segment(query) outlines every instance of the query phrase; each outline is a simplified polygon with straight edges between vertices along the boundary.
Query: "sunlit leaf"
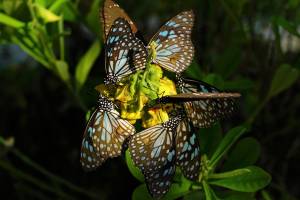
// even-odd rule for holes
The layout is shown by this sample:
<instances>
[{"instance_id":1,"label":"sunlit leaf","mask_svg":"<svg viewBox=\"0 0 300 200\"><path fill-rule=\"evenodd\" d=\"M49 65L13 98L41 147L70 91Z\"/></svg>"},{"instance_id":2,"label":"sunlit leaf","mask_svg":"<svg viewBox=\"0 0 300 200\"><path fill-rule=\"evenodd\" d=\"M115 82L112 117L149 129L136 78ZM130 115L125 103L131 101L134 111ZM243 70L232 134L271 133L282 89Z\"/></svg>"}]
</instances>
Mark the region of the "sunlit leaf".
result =
<instances>
[{"instance_id":1,"label":"sunlit leaf","mask_svg":"<svg viewBox=\"0 0 300 200\"><path fill-rule=\"evenodd\" d=\"M69 68L67 63L63 61L59 60L58 60L55 62L56 66L56 70L59 76L63 81L68 82L70 79L70 75L68 69Z\"/></svg>"},{"instance_id":2,"label":"sunlit leaf","mask_svg":"<svg viewBox=\"0 0 300 200\"><path fill-rule=\"evenodd\" d=\"M14 28L20 28L25 26L25 23L9 16L5 14L1 13L0 14L0 23Z\"/></svg>"},{"instance_id":3,"label":"sunlit leaf","mask_svg":"<svg viewBox=\"0 0 300 200\"><path fill-rule=\"evenodd\" d=\"M37 4L35 6L39 15L40 19L41 17L42 19L45 23L49 23L56 22L60 20L60 16L58 16L49 10Z\"/></svg>"},{"instance_id":4,"label":"sunlit leaf","mask_svg":"<svg viewBox=\"0 0 300 200\"><path fill-rule=\"evenodd\" d=\"M269 184L271 180L271 176L266 172L260 168L255 166L250 166L248 167L231 171L217 174L216 176L211 176L215 179L210 180L209 183L215 185L227 188L233 190L243 192L255 192L263 188Z\"/></svg>"}]
</instances>

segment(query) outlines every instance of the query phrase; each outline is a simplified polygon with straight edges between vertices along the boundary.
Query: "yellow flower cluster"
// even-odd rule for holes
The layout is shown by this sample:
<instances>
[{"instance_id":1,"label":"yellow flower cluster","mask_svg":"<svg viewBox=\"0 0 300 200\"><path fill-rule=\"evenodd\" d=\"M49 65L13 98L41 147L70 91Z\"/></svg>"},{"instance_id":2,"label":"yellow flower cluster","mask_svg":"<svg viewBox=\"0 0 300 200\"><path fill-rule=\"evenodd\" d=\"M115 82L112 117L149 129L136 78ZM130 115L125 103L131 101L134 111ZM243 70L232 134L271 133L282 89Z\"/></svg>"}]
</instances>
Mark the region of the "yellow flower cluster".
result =
<instances>
[{"instance_id":1,"label":"yellow flower cluster","mask_svg":"<svg viewBox=\"0 0 300 200\"><path fill-rule=\"evenodd\" d=\"M133 124L135 124L137 120L142 119L142 125L145 129L163 122L167 121L169 118L167 111L166 106L155 108L146 108L145 104L151 100L164 96L169 95L176 95L176 87L173 81L163 76L163 72L161 68L157 65L153 64L149 64L145 70L141 70L130 76L124 81L120 83L116 86L115 90L108 87L102 84L95 88L104 95L110 98L118 104L120 109L120 114L122 118L127 120Z\"/></svg>"}]
</instances>

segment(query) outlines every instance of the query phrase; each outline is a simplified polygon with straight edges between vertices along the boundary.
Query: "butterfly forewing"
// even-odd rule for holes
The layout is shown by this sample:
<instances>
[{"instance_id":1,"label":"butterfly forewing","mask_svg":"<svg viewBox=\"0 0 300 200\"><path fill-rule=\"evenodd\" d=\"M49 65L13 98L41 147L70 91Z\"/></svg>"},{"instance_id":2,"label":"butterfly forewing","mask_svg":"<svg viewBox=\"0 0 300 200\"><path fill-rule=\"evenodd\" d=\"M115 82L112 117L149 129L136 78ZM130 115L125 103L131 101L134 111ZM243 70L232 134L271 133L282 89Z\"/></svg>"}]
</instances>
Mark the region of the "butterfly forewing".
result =
<instances>
[{"instance_id":1,"label":"butterfly forewing","mask_svg":"<svg viewBox=\"0 0 300 200\"><path fill-rule=\"evenodd\" d=\"M228 93L222 92L216 88L204 82L191 79L186 79L180 78L178 82L179 84L178 89L179 87L180 92L186 94L192 92L206 98L201 99L197 101L185 102L184 105L187 114L190 119L195 127L208 127L217 121L233 113L235 109L235 103L236 99L240 97L240 94L236 93Z\"/></svg>"},{"instance_id":2,"label":"butterfly forewing","mask_svg":"<svg viewBox=\"0 0 300 200\"><path fill-rule=\"evenodd\" d=\"M180 168L184 176L189 179L194 181L198 179L199 174L200 170L200 154L199 143L196 136L196 133L193 127L191 126L187 120L182 120L184 121L181 121L177 128L176 145L176 163Z\"/></svg>"},{"instance_id":3,"label":"butterfly forewing","mask_svg":"<svg viewBox=\"0 0 300 200\"><path fill-rule=\"evenodd\" d=\"M103 27L104 32L103 37L104 35L104 41L106 41L107 36L109 33L111 27L116 19L120 18L124 18L130 25L132 32L135 33L137 32L137 29L134 23L133 22L122 8L112 0L105 0L103 7L101 11L101 19Z\"/></svg>"},{"instance_id":4,"label":"butterfly forewing","mask_svg":"<svg viewBox=\"0 0 300 200\"><path fill-rule=\"evenodd\" d=\"M194 15L192 11L186 11L177 15L170 20L164 25L163 25L150 41L150 45L155 45L155 52L156 56L154 57L153 62L159 65L167 70L174 72L179 73L183 71L191 64L194 54L194 47L191 40L191 34L194 21Z\"/></svg>"},{"instance_id":5,"label":"butterfly forewing","mask_svg":"<svg viewBox=\"0 0 300 200\"><path fill-rule=\"evenodd\" d=\"M122 146L126 138L127 138L135 133L135 129L128 121L121 119L118 112L114 108L114 104L104 97L100 97L99 101L99 105L95 112L91 116L84 134L82 145L81 154L81 160L82 166L86 169L90 170L94 169L100 165L108 158L119 156L121 154Z\"/></svg>"},{"instance_id":6,"label":"butterfly forewing","mask_svg":"<svg viewBox=\"0 0 300 200\"><path fill-rule=\"evenodd\" d=\"M141 41L137 38L136 38L132 32L129 24L126 20L122 18L118 18L112 25L106 41L106 70L108 81L108 83L114 83L119 81L123 78L131 74L140 69L144 69L146 64L147 52L145 47Z\"/></svg>"}]
</instances>

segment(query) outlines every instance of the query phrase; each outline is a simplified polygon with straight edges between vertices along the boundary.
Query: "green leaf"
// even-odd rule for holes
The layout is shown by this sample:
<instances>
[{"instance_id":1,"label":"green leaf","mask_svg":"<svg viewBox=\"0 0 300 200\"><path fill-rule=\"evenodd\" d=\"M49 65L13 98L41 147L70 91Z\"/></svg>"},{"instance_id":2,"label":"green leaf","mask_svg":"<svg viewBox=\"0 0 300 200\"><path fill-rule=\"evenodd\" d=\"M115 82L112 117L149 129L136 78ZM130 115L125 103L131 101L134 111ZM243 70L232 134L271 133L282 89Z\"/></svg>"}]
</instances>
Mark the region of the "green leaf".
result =
<instances>
[{"instance_id":1,"label":"green leaf","mask_svg":"<svg viewBox=\"0 0 300 200\"><path fill-rule=\"evenodd\" d=\"M204 194L200 191L194 191L188 194L183 197L183 200L197 200L195 199L200 200L204 200Z\"/></svg>"},{"instance_id":2,"label":"green leaf","mask_svg":"<svg viewBox=\"0 0 300 200\"><path fill-rule=\"evenodd\" d=\"M94 33L96 33L99 38L101 37L101 28L99 18L99 10L100 0L94 0L92 4L91 5L90 10L86 17L86 20L89 27Z\"/></svg>"},{"instance_id":3,"label":"green leaf","mask_svg":"<svg viewBox=\"0 0 300 200\"><path fill-rule=\"evenodd\" d=\"M56 0L49 8L50 11L55 13L58 14L59 14L59 13L65 5L65 3L70 2L69 0Z\"/></svg>"},{"instance_id":4,"label":"green leaf","mask_svg":"<svg viewBox=\"0 0 300 200\"><path fill-rule=\"evenodd\" d=\"M45 8L44 7L37 4L35 4L35 6L39 15L40 18L46 23L50 23L59 21L61 19L60 16L58 16L51 11Z\"/></svg>"},{"instance_id":5,"label":"green leaf","mask_svg":"<svg viewBox=\"0 0 300 200\"><path fill-rule=\"evenodd\" d=\"M198 80L201 79L202 75L202 73L199 65L194 61L186 70L185 73L187 76L191 78L198 79Z\"/></svg>"},{"instance_id":6,"label":"green leaf","mask_svg":"<svg viewBox=\"0 0 300 200\"><path fill-rule=\"evenodd\" d=\"M275 74L271 83L271 87L269 91L268 97L270 98L277 95L281 92L288 88L298 79L299 75L299 71L295 68L294 68L287 64L283 64L276 70Z\"/></svg>"},{"instance_id":7,"label":"green leaf","mask_svg":"<svg viewBox=\"0 0 300 200\"><path fill-rule=\"evenodd\" d=\"M69 68L67 63L63 61L59 60L56 60L55 64L56 68L56 70L60 78L64 81L68 83L70 79L70 75L68 69Z\"/></svg>"},{"instance_id":8,"label":"green leaf","mask_svg":"<svg viewBox=\"0 0 300 200\"><path fill-rule=\"evenodd\" d=\"M208 75L204 77L203 81L216 87L219 89L223 90L224 86L224 82L223 78L219 75L217 74L212 73L208 74Z\"/></svg>"},{"instance_id":9,"label":"green leaf","mask_svg":"<svg viewBox=\"0 0 300 200\"><path fill-rule=\"evenodd\" d=\"M144 182L144 177L140 170L136 167L135 167L134 163L131 158L130 154L128 150L127 149L125 155L126 163L127 165L129 170L134 177L141 182Z\"/></svg>"},{"instance_id":10,"label":"green leaf","mask_svg":"<svg viewBox=\"0 0 300 200\"><path fill-rule=\"evenodd\" d=\"M143 185L138 185L140 186L136 187L132 195L132 200L153 200L153 199L148 192L146 184L141 184Z\"/></svg>"},{"instance_id":11,"label":"green leaf","mask_svg":"<svg viewBox=\"0 0 300 200\"><path fill-rule=\"evenodd\" d=\"M269 191L263 190L261 191L261 195L263 199L264 200L272 200L272 199L269 193L267 192Z\"/></svg>"},{"instance_id":12,"label":"green leaf","mask_svg":"<svg viewBox=\"0 0 300 200\"><path fill-rule=\"evenodd\" d=\"M228 155L228 158L224 164L223 168L221 168L225 171L231 170L248 166L255 164L259 157L261 148L259 143L256 139L249 137L243 139L237 143L237 145L233 148L232 152Z\"/></svg>"},{"instance_id":13,"label":"green leaf","mask_svg":"<svg viewBox=\"0 0 300 200\"><path fill-rule=\"evenodd\" d=\"M206 200L219 200L219 199L216 195L212 188L204 181L202 183L205 194Z\"/></svg>"},{"instance_id":14,"label":"green leaf","mask_svg":"<svg viewBox=\"0 0 300 200\"><path fill-rule=\"evenodd\" d=\"M77 86L77 89L80 90L83 85L84 84L91 69L98 56L100 55L100 51L101 49L100 44L98 40L95 40L94 42L88 50L80 59L76 67L75 77Z\"/></svg>"},{"instance_id":15,"label":"green leaf","mask_svg":"<svg viewBox=\"0 0 300 200\"><path fill-rule=\"evenodd\" d=\"M243 192L255 192L263 188L269 184L271 180L271 176L261 168L254 166L250 166L248 167L231 171L217 174L210 175L210 179L218 179L216 180L210 180L209 183L215 185L227 188L233 190Z\"/></svg>"},{"instance_id":16,"label":"green leaf","mask_svg":"<svg viewBox=\"0 0 300 200\"><path fill-rule=\"evenodd\" d=\"M222 199L227 200L242 200L240 199L245 200L255 200L256 198L254 197L254 193L246 193L242 192L230 191L230 193L224 196Z\"/></svg>"},{"instance_id":17,"label":"green leaf","mask_svg":"<svg viewBox=\"0 0 300 200\"><path fill-rule=\"evenodd\" d=\"M3 8L3 10L6 14L11 15L16 11L17 11L22 4L24 4L24 1L16 0L2 0L0 4L0 9L2 10Z\"/></svg>"},{"instance_id":18,"label":"green leaf","mask_svg":"<svg viewBox=\"0 0 300 200\"><path fill-rule=\"evenodd\" d=\"M210 162L209 164L212 169L223 156L234 143L246 130L246 128L242 126L240 126L232 129L228 132L222 140L217 149L214 153L210 159Z\"/></svg>"},{"instance_id":19,"label":"green leaf","mask_svg":"<svg viewBox=\"0 0 300 200\"><path fill-rule=\"evenodd\" d=\"M199 134L201 152L203 152L200 154L205 154L209 156L210 157L215 150L222 139L222 131L221 127L219 123L216 124L209 128L206 128L200 129L198 136Z\"/></svg>"},{"instance_id":20,"label":"green leaf","mask_svg":"<svg viewBox=\"0 0 300 200\"><path fill-rule=\"evenodd\" d=\"M25 23L9 16L2 13L0 13L0 23L1 23L8 26L15 28L20 28L25 26Z\"/></svg>"},{"instance_id":21,"label":"green leaf","mask_svg":"<svg viewBox=\"0 0 300 200\"><path fill-rule=\"evenodd\" d=\"M254 86L254 82L250 79L243 77L241 77L235 80L230 81L226 81L224 84L224 88L222 88L229 91L244 90L249 90L253 88Z\"/></svg>"},{"instance_id":22,"label":"green leaf","mask_svg":"<svg viewBox=\"0 0 300 200\"><path fill-rule=\"evenodd\" d=\"M190 192L189 190L191 185L192 184L188 181L180 183L174 183L172 184L170 189L166 195L161 198L161 200L173 200L182 197ZM147 184L142 184L135 189L132 196L132 200L148 200L153 199L148 192L146 185Z\"/></svg>"}]
</instances>

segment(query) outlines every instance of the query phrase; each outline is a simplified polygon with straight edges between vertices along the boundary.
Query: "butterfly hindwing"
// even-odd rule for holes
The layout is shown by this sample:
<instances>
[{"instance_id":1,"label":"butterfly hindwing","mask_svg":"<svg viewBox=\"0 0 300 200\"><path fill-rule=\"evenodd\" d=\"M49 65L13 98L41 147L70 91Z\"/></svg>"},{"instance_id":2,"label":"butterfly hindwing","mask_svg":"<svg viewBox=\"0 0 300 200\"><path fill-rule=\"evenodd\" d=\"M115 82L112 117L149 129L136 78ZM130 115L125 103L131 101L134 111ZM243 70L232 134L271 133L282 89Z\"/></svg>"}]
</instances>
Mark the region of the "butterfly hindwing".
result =
<instances>
[{"instance_id":1,"label":"butterfly hindwing","mask_svg":"<svg viewBox=\"0 0 300 200\"><path fill-rule=\"evenodd\" d=\"M104 35L104 41L106 41L106 39L113 24L116 19L120 18L124 18L130 25L132 32L135 33L137 32L137 28L136 26L126 13L118 4L111 0L105 0L101 12L101 19L103 27L104 32L103 37Z\"/></svg>"},{"instance_id":2,"label":"butterfly hindwing","mask_svg":"<svg viewBox=\"0 0 300 200\"><path fill-rule=\"evenodd\" d=\"M83 168L88 171L96 169L96 168L102 164L105 160L104 158L100 156L100 152L96 151L96 149L93 144L93 136L95 133L95 128L93 127L93 123L97 114L99 111L97 108L92 115L84 133L84 134L82 142L81 151L80 161Z\"/></svg>"},{"instance_id":3,"label":"butterfly hindwing","mask_svg":"<svg viewBox=\"0 0 300 200\"><path fill-rule=\"evenodd\" d=\"M122 146L124 142L127 138L135 133L135 129L128 121L121 119L118 112L114 108L114 104L104 97L100 97L99 101L99 105L95 112L92 115L89 121L86 129L84 135L82 146L81 162L83 167L91 170L102 164L106 159L119 156L121 154Z\"/></svg>"},{"instance_id":4,"label":"butterfly hindwing","mask_svg":"<svg viewBox=\"0 0 300 200\"><path fill-rule=\"evenodd\" d=\"M193 127L189 123L187 119L181 121L178 126L177 128L176 145L176 165L179 166L184 176L188 179L193 180L191 181L196 181L198 178L200 170L200 152L199 143L196 136L196 132Z\"/></svg>"},{"instance_id":5,"label":"butterfly hindwing","mask_svg":"<svg viewBox=\"0 0 300 200\"><path fill-rule=\"evenodd\" d=\"M147 52L144 45L141 40L135 37L128 22L124 18L119 18L114 21L109 32L106 42L106 71L107 75L108 83L115 83L119 81L123 78L133 73L138 70L145 68L147 56Z\"/></svg>"},{"instance_id":6,"label":"butterfly hindwing","mask_svg":"<svg viewBox=\"0 0 300 200\"><path fill-rule=\"evenodd\" d=\"M176 158L174 155L162 168L156 171L146 172L144 172L145 180L149 193L150 191L151 196L155 198L159 198L166 194L169 190L176 170L176 167L175 162Z\"/></svg>"},{"instance_id":7,"label":"butterfly hindwing","mask_svg":"<svg viewBox=\"0 0 300 200\"><path fill-rule=\"evenodd\" d=\"M153 62L159 65L165 69L174 72L179 73L183 71L191 64L194 54L194 47L191 40L191 34L194 21L194 15L192 11L186 11L177 15L171 19L164 25L163 25L150 41L150 46L154 44L155 48L155 56Z\"/></svg>"},{"instance_id":8,"label":"butterfly hindwing","mask_svg":"<svg viewBox=\"0 0 300 200\"><path fill-rule=\"evenodd\" d=\"M132 158L136 166L140 168L143 171L155 171L161 168L170 160L175 156L175 151L173 148L174 134L174 130L164 128L162 124L160 124L149 128L134 135L131 139L129 145L129 149Z\"/></svg>"}]
</instances>

